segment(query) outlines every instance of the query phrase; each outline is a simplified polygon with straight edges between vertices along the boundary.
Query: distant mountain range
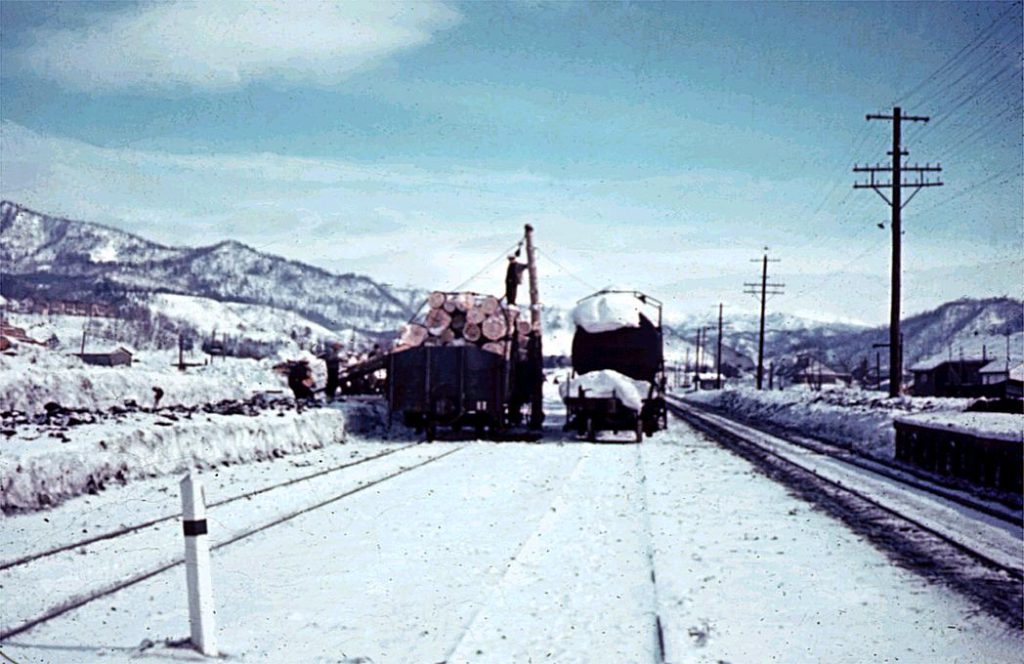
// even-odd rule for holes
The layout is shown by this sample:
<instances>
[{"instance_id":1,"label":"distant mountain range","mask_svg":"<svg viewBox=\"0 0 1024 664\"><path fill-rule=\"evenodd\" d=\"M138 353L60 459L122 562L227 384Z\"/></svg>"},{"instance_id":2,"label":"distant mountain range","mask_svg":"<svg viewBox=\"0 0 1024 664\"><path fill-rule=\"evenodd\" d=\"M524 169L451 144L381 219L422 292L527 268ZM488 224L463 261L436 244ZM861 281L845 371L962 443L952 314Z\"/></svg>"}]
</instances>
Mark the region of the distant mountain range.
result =
<instances>
[{"instance_id":1,"label":"distant mountain range","mask_svg":"<svg viewBox=\"0 0 1024 664\"><path fill-rule=\"evenodd\" d=\"M920 361L935 357L1006 357L1008 346L1011 359L1020 361L1024 352L1024 302L1010 298L964 299L946 303L935 309L903 319L901 329L904 339L904 366L908 368ZM824 323L800 319L783 314L766 315L765 359L779 366L791 366L803 359L814 358L837 370L852 371L864 361L874 368L876 353L880 354L880 365L888 366L888 349L873 344L888 344L888 326L870 327L838 323ZM753 315L730 319L723 333L724 362L731 362L742 368L757 359L758 321ZM684 343L695 344L698 326L708 325L705 320L698 325L691 322L674 326L670 332ZM708 358L713 356L718 333L716 326L708 330Z\"/></svg>"},{"instance_id":2,"label":"distant mountain range","mask_svg":"<svg viewBox=\"0 0 1024 664\"><path fill-rule=\"evenodd\" d=\"M327 328L374 333L391 332L407 321L424 296L422 291L387 286L365 276L352 274L336 275L319 268L257 251L237 242L230 241L199 248L169 247L99 224L61 219L36 212L6 200L0 203L0 261L3 273L0 293L11 299L33 298L115 302L131 293L169 293L198 296L225 302L266 305L296 313Z\"/></svg>"},{"instance_id":3,"label":"distant mountain range","mask_svg":"<svg viewBox=\"0 0 1024 664\"><path fill-rule=\"evenodd\" d=\"M290 312L328 330L357 332L369 337L392 336L423 302L427 291L381 284L367 276L352 274L337 275L306 264L263 253L232 240L200 248L169 247L102 225L47 216L6 200L0 203L0 292L4 297L114 302L148 300L155 311L173 317L175 300L153 296L171 294L269 308L265 320L286 321L272 311ZM1009 298L959 300L903 320L906 366L935 355L1004 356L1009 343L1011 358L1020 359L1024 343L1024 302ZM870 328L842 323L825 323L777 313L766 317L766 357L780 366L809 356L848 371L865 361L873 364L876 351L886 364L886 349L873 349L872 344L888 342L887 327ZM759 321L753 315L729 318L723 336L723 361L746 371L756 362ZM545 307L545 351L550 354L569 354L572 335L572 319L564 309ZM682 362L689 347L692 358L697 329L708 321L685 320L666 325L666 349L673 362ZM708 356L713 358L718 326L708 330Z\"/></svg>"}]
</instances>

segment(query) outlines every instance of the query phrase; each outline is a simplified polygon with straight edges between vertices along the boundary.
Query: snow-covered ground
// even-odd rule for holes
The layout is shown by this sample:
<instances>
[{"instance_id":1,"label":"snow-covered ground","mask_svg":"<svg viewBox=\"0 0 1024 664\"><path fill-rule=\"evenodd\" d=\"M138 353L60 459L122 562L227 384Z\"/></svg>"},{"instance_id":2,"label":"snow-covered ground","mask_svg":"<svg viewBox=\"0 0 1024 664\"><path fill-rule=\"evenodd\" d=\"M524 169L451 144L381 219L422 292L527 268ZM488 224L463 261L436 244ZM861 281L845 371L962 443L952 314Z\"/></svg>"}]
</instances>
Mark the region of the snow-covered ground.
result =
<instances>
[{"instance_id":1,"label":"snow-covered ground","mask_svg":"<svg viewBox=\"0 0 1024 664\"><path fill-rule=\"evenodd\" d=\"M186 472L191 469L253 462L322 447L345 439L344 413L338 408L319 408L298 413L291 407L280 406L251 416L197 413L177 417L173 412L139 413L121 418L73 427L55 437L35 427L25 427L3 441L0 459L0 507L3 511L33 509L49 506L71 497L102 490L107 484L132 482L144 478Z\"/></svg>"},{"instance_id":2,"label":"snow-covered ground","mask_svg":"<svg viewBox=\"0 0 1024 664\"><path fill-rule=\"evenodd\" d=\"M943 411L963 411L971 400L933 397L905 397L889 398L881 393L856 389L836 389L814 390L797 387L776 391L765 390L761 391L747 387L729 387L719 391L680 393L686 400L715 407L725 412L755 421L768 422L849 446L867 455L887 459L893 458L895 439L893 424L895 418L912 414Z\"/></svg>"},{"instance_id":3,"label":"snow-covered ground","mask_svg":"<svg viewBox=\"0 0 1024 664\"><path fill-rule=\"evenodd\" d=\"M34 508L0 516L0 562L175 512L180 508L177 483L188 468L204 481L209 503L253 494L209 510L218 637L222 653L237 662L657 662L659 621L667 662L1020 662L1023 637L957 594L895 565L858 535L803 502L679 421L641 445L581 443L557 430L563 418L553 377L546 386L549 430L541 444L469 442L415 445L401 430L389 441L378 405L357 400L302 412L268 407L251 416L193 412L192 418L136 411L64 429L56 439L42 423L19 428L0 442L0 473L13 507ZM2 653L16 662L200 661L204 658L180 644L189 631L182 567L177 565L4 640ZM183 554L180 527L174 519L123 537L103 540L0 572L0 625L4 631L56 606L173 563ZM281 387L284 381L256 361L186 372L182 389L194 403L203 400L204 377L225 386L234 378L239 396L260 392L264 375ZM83 383L104 384L124 369L87 368L77 386L57 393L68 405L118 403L110 391L87 391ZM33 363L55 361L41 350L13 359L21 377L2 384L0 394L19 394ZM180 376L156 361L129 385L145 394L151 375ZM41 486L64 501L40 509ZM320 504L312 510L239 539L243 535Z\"/></svg>"},{"instance_id":4,"label":"snow-covered ground","mask_svg":"<svg viewBox=\"0 0 1024 664\"><path fill-rule=\"evenodd\" d=\"M272 370L275 360L220 358L205 366L199 357L186 357L186 362L201 363L182 372L176 367L178 353L169 351L135 351L132 366L103 367L86 365L68 352L32 346L21 346L17 355L0 354L0 397L3 401L2 410L19 410L31 413L41 412L47 402L55 402L70 408L104 409L121 405L130 400L142 405L153 405L153 387L160 387L164 393L160 406L191 405L248 397L257 392L282 391L286 389L286 381ZM294 357L313 358L310 353L296 353ZM312 367L319 370L322 363L313 361Z\"/></svg>"},{"instance_id":5,"label":"snow-covered ground","mask_svg":"<svg viewBox=\"0 0 1024 664\"><path fill-rule=\"evenodd\" d=\"M858 536L758 474L747 464L674 420L671 428L640 446L558 442L535 444L424 444L392 455L387 469L365 464L276 502L314 504L360 481L392 472L399 454L451 455L213 552L219 648L234 662L657 662L656 619L662 622L667 662L1019 662L1022 634L987 617L962 598L894 565ZM183 569L177 567L6 640L2 651L16 662L199 661L201 657L174 644L189 635ZM131 517L134 504L175 507L177 478L166 477L110 489L99 496L70 501L52 511L4 518L3 530L23 541L54 538L48 518L71 531ZM204 472L209 500L288 477L300 470L338 461L346 446L331 446L270 463ZM172 526L151 540L108 544L101 557L87 548L77 555L82 571L116 559L121 569L156 555L180 556L181 534ZM233 521L274 512L264 500L233 516L212 514L214 532L238 527ZM10 598L51 586L54 581L23 573L17 587L3 584ZM351 442L363 453L375 442Z\"/></svg>"}]
</instances>

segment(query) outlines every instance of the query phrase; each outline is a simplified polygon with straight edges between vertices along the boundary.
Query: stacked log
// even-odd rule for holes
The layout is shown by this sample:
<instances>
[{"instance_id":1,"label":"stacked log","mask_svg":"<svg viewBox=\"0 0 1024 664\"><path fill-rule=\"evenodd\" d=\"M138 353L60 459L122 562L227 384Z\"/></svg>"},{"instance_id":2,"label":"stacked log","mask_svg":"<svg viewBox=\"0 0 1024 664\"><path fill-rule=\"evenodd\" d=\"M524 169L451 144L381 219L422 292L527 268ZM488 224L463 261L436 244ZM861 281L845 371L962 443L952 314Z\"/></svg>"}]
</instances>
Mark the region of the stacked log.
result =
<instances>
[{"instance_id":1,"label":"stacked log","mask_svg":"<svg viewBox=\"0 0 1024 664\"><path fill-rule=\"evenodd\" d=\"M427 299L428 308L425 314L405 326L395 347L396 351L421 346L452 346L475 345L486 351L508 358L515 341L523 348L531 328L529 321L519 319L519 310L515 307L505 307L497 297L466 292L450 293L435 291Z\"/></svg>"}]
</instances>

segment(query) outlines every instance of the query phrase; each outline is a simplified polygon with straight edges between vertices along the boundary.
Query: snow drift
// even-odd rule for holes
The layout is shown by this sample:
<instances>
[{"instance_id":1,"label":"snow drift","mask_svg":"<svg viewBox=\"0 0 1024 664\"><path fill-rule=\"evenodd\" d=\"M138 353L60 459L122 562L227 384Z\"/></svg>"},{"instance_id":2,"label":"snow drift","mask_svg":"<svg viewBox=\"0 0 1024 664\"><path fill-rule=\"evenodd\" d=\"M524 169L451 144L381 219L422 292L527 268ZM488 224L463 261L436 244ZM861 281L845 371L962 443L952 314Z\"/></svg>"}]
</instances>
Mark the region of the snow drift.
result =
<instances>
[{"instance_id":1,"label":"snow drift","mask_svg":"<svg viewBox=\"0 0 1024 664\"><path fill-rule=\"evenodd\" d=\"M747 419L764 421L847 446L869 456L887 459L893 458L895 451L895 435L893 421L897 416L944 410L963 410L970 401L965 399L907 397L889 398L880 393L852 389L815 391L806 389L791 389L783 391L758 391L752 388L728 388L723 390L692 393L686 396L686 400L704 404Z\"/></svg>"},{"instance_id":2,"label":"snow drift","mask_svg":"<svg viewBox=\"0 0 1024 664\"><path fill-rule=\"evenodd\" d=\"M76 496L101 490L108 483L129 481L181 472L196 468L258 461L316 449L345 440L345 419L342 410L321 407L303 412L267 410L258 416L198 415L191 419L171 421L158 414L140 414L130 422L115 421L75 427L68 442L33 431L22 431L3 442L3 454L0 458L0 509L6 512L44 508Z\"/></svg>"}]
</instances>

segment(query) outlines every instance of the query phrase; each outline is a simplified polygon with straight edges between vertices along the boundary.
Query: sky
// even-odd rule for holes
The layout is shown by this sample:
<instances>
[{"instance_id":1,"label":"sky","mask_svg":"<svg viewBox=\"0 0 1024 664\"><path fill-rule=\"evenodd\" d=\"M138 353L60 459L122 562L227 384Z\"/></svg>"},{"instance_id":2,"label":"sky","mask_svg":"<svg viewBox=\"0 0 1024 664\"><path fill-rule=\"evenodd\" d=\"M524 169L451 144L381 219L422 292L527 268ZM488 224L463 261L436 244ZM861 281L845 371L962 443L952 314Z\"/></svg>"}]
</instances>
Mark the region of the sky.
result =
<instances>
[{"instance_id":1,"label":"sky","mask_svg":"<svg viewBox=\"0 0 1024 664\"><path fill-rule=\"evenodd\" d=\"M855 163L887 163L892 140L891 121L867 121L866 114L890 114L894 105L931 121L903 124L906 163L942 164L941 187L924 188L903 210L904 311L912 314L960 297L1021 296L1024 283L1024 185L1021 3L728 3L444 2L425 0L411 3L0 2L0 196L45 213L112 225L168 245L206 245L229 239L341 273L356 272L396 285L501 293L505 258L529 222L535 227L542 301L564 305L608 285L643 290L665 301L668 315L716 315L719 301L736 313L757 310L743 283L758 281L765 247L769 248L771 280L786 285L768 309L821 319L881 323L887 320L891 237L888 204L870 189L853 190Z\"/></svg>"}]
</instances>

